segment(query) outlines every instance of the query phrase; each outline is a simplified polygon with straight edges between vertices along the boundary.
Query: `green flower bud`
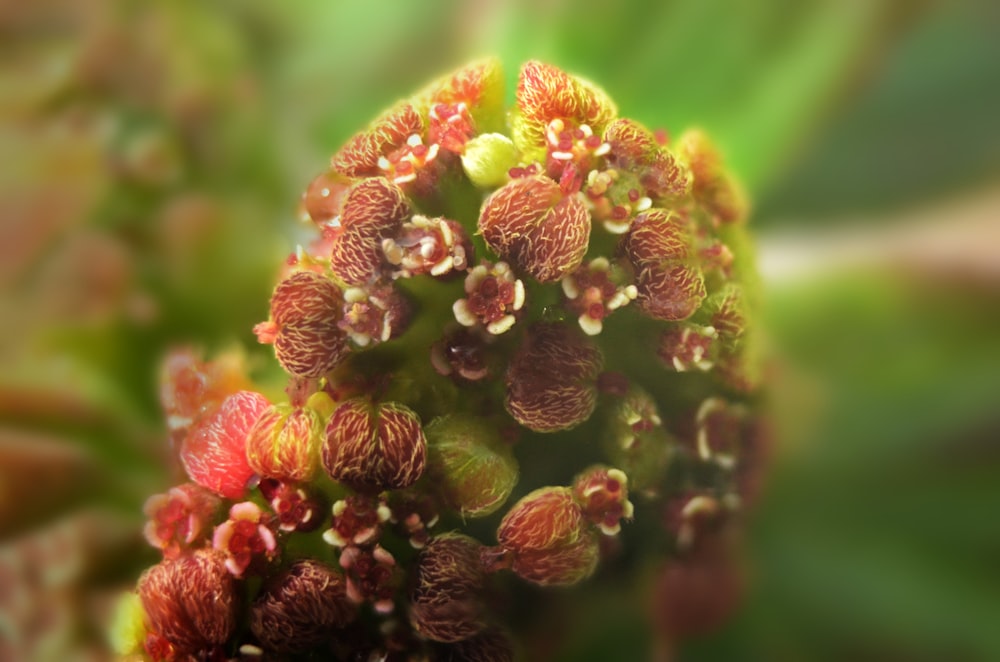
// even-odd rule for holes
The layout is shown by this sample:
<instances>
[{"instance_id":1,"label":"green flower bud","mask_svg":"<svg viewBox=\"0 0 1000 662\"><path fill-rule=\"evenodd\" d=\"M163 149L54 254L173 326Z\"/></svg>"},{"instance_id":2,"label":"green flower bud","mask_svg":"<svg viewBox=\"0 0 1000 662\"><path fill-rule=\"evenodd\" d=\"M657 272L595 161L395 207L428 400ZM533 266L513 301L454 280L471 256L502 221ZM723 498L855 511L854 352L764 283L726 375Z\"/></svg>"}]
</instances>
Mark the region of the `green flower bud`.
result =
<instances>
[{"instance_id":1,"label":"green flower bud","mask_svg":"<svg viewBox=\"0 0 1000 662\"><path fill-rule=\"evenodd\" d=\"M486 189L500 187L507 181L509 169L517 165L519 158L518 153L511 139L501 134L495 133L479 135L467 142L461 158L464 171L471 181L478 187Z\"/></svg>"}]
</instances>

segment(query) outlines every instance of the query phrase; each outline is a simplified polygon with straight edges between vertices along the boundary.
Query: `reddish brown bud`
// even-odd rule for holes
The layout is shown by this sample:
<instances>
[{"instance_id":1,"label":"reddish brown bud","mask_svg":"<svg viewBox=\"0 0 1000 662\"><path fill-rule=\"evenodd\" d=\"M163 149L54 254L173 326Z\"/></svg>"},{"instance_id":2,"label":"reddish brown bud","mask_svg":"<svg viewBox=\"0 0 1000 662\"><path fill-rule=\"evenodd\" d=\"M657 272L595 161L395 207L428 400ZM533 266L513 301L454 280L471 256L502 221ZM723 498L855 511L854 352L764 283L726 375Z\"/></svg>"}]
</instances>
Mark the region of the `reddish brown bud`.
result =
<instances>
[{"instance_id":1,"label":"reddish brown bud","mask_svg":"<svg viewBox=\"0 0 1000 662\"><path fill-rule=\"evenodd\" d=\"M513 356L506 375L507 392L505 402L506 409L521 425L538 432L550 432L574 427L589 418L595 407L597 394L596 379L603 366L603 357L595 345L576 329L561 323L542 323L531 327L524 341Z\"/></svg>"},{"instance_id":2,"label":"reddish brown bud","mask_svg":"<svg viewBox=\"0 0 1000 662\"><path fill-rule=\"evenodd\" d=\"M351 179L333 170L330 170L319 175L312 180L303 194L302 203L304 210L313 221L318 224L325 224L340 215L346 194L350 191Z\"/></svg>"},{"instance_id":3,"label":"reddish brown bud","mask_svg":"<svg viewBox=\"0 0 1000 662\"><path fill-rule=\"evenodd\" d=\"M464 104L478 133L503 130L504 124L504 84L502 66L497 58L487 58L472 63L440 79L426 88L423 92L417 95L421 108L429 115L436 105L456 106ZM435 128L440 128L432 116L430 131L433 135Z\"/></svg>"},{"instance_id":4,"label":"reddish brown bud","mask_svg":"<svg viewBox=\"0 0 1000 662\"><path fill-rule=\"evenodd\" d=\"M510 638L505 632L496 628L490 628L470 638L444 647L441 656L437 659L450 662L511 662L515 659L515 650Z\"/></svg>"},{"instance_id":5,"label":"reddish brown bud","mask_svg":"<svg viewBox=\"0 0 1000 662\"><path fill-rule=\"evenodd\" d=\"M343 296L339 287L326 277L311 271L300 271L279 283L272 296L270 305L271 321L259 326L256 330L262 341L273 339L276 357L286 371L295 376L306 377L320 377L344 360L349 352L345 334L337 325L342 314ZM261 335L268 330L269 336Z\"/></svg>"},{"instance_id":6,"label":"reddish brown bud","mask_svg":"<svg viewBox=\"0 0 1000 662\"><path fill-rule=\"evenodd\" d=\"M184 441L180 453L180 458L190 479L224 497L236 499L245 494L247 483L254 473L247 462L246 455L247 434L269 405L268 401L260 394L248 391L241 391L226 398L215 413L195 427Z\"/></svg>"},{"instance_id":7,"label":"reddish brown bud","mask_svg":"<svg viewBox=\"0 0 1000 662\"><path fill-rule=\"evenodd\" d=\"M407 487L417 480L424 471L426 451L426 442L418 415L410 409L398 403L384 403L374 404L363 398L356 398L344 402L335 410L326 428L326 437L322 449L322 461L327 472L332 478L360 491L378 491Z\"/></svg>"},{"instance_id":8,"label":"reddish brown bud","mask_svg":"<svg viewBox=\"0 0 1000 662\"><path fill-rule=\"evenodd\" d=\"M444 534L432 538L419 554L410 595L410 621L415 630L426 638L442 642L455 642L469 638L482 630L485 625L485 607L482 601L483 586L485 573L480 561L481 545L470 537L458 534Z\"/></svg>"},{"instance_id":9,"label":"reddish brown bud","mask_svg":"<svg viewBox=\"0 0 1000 662\"><path fill-rule=\"evenodd\" d=\"M319 412L309 407L295 407L289 404L277 404L268 408L250 431L247 442L247 460L251 468L261 476L286 480L306 482L312 478L316 467L318 447L321 442L325 426L323 418Z\"/></svg>"},{"instance_id":10,"label":"reddish brown bud","mask_svg":"<svg viewBox=\"0 0 1000 662\"><path fill-rule=\"evenodd\" d=\"M536 61L529 61L522 67L516 92L517 111L513 119L513 138L516 145L530 159L541 156L545 152L547 127L550 122L557 119L565 121L576 126L587 125L598 135L602 135L608 123L617 115L617 109L605 92L590 82L568 74L553 66Z\"/></svg>"},{"instance_id":11,"label":"reddish brown bud","mask_svg":"<svg viewBox=\"0 0 1000 662\"><path fill-rule=\"evenodd\" d=\"M639 215L623 240L621 248L636 271L637 304L647 315L659 319L673 321L685 319L698 309L706 295L704 281L700 270L690 263L690 231L686 222L678 215L664 209L652 209Z\"/></svg>"},{"instance_id":12,"label":"reddish brown bud","mask_svg":"<svg viewBox=\"0 0 1000 662\"><path fill-rule=\"evenodd\" d=\"M691 178L687 169L664 148L658 144L654 134L639 123L629 119L617 119L610 124L604 134L604 141L610 145L609 162L619 168L630 171L639 177L639 181L650 196L659 198L668 197L679 197L687 194L691 185Z\"/></svg>"},{"instance_id":13,"label":"reddish brown bud","mask_svg":"<svg viewBox=\"0 0 1000 662\"><path fill-rule=\"evenodd\" d=\"M171 560L166 560L148 569L139 580L137 590L149 623L150 630L169 642L177 653L194 656L208 653L225 644L235 630L239 600L235 578L225 568L225 555L220 552L205 549Z\"/></svg>"},{"instance_id":14,"label":"reddish brown bud","mask_svg":"<svg viewBox=\"0 0 1000 662\"><path fill-rule=\"evenodd\" d=\"M523 578L540 585L572 585L590 576L596 567L600 550L597 538L569 487L546 487L531 492L515 504L501 521L497 534L500 545L511 557L511 569Z\"/></svg>"},{"instance_id":15,"label":"reddish brown bud","mask_svg":"<svg viewBox=\"0 0 1000 662\"><path fill-rule=\"evenodd\" d=\"M289 654L305 652L326 642L336 635L336 630L349 624L355 618L357 609L347 598L345 589L346 583L341 574L328 566L310 559L295 561L291 567L267 583L252 606L250 614L250 629L266 652L280 654Z\"/></svg>"},{"instance_id":16,"label":"reddish brown bud","mask_svg":"<svg viewBox=\"0 0 1000 662\"><path fill-rule=\"evenodd\" d=\"M745 192L736 180L726 171L719 153L706 134L699 130L689 130L678 139L677 152L681 159L687 162L693 176L692 193L696 201L705 207L718 223L735 223L744 221L748 213L748 203Z\"/></svg>"},{"instance_id":17,"label":"reddish brown bud","mask_svg":"<svg viewBox=\"0 0 1000 662\"><path fill-rule=\"evenodd\" d=\"M528 273L541 282L556 281L580 265L588 245L591 222L586 206L578 195L565 195L558 183L544 176L532 176L515 179L493 193L483 204L478 224L479 229L489 247L516 267Z\"/></svg>"},{"instance_id":18,"label":"reddish brown bud","mask_svg":"<svg viewBox=\"0 0 1000 662\"><path fill-rule=\"evenodd\" d=\"M411 209L403 190L382 176L359 181L347 194L341 216L342 231L334 240L330 257L330 268L342 280L351 285L364 285L377 274L384 260L382 245L384 239L395 234L410 215Z\"/></svg>"},{"instance_id":19,"label":"reddish brown bud","mask_svg":"<svg viewBox=\"0 0 1000 662\"><path fill-rule=\"evenodd\" d=\"M459 512L463 518L485 516L497 510L507 499L518 479L518 464L509 446L502 439L496 428L483 419L466 414L454 414L433 420L426 430L428 449L428 470L445 505Z\"/></svg>"},{"instance_id":20,"label":"reddish brown bud","mask_svg":"<svg viewBox=\"0 0 1000 662\"><path fill-rule=\"evenodd\" d=\"M367 130L355 136L332 157L331 162L334 170L351 177L375 176L381 174L379 159L405 144L408 138L414 134L420 135L423 131L423 121L412 105L405 103L390 109L369 126Z\"/></svg>"}]
</instances>

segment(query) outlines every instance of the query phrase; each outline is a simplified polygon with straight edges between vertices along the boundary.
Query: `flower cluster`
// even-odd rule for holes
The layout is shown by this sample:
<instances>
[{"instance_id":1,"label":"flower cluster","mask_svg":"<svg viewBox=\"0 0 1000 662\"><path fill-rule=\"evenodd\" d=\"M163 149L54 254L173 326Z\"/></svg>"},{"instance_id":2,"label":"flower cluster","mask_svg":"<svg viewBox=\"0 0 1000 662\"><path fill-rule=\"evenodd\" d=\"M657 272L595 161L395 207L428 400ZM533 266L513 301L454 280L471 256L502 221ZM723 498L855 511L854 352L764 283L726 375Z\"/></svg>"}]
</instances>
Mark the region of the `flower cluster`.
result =
<instances>
[{"instance_id":1,"label":"flower cluster","mask_svg":"<svg viewBox=\"0 0 1000 662\"><path fill-rule=\"evenodd\" d=\"M509 660L522 643L510 626L510 583L531 591L578 585L611 564L628 573L628 559L647 552L662 569L651 614L670 639L707 628L731 610L740 578L733 560L739 511L756 494L768 438L760 413L761 378L744 195L704 133L692 130L675 140L623 117L601 88L547 64L531 61L521 68L512 111L504 112L503 73L497 60L487 58L445 77L387 111L340 149L302 195L302 213L316 240L291 254L271 295L267 318L253 329L260 342L272 345L286 394L252 382L239 362L203 360L188 349L168 357L161 397L188 481L148 500L146 538L165 558L140 578L132 614L145 634L131 649L154 660L282 658L305 653L338 659ZM730 593L712 602L693 588L716 580ZM626 539L631 521L642 523L642 539ZM494 530L495 542L473 536Z\"/></svg>"}]
</instances>

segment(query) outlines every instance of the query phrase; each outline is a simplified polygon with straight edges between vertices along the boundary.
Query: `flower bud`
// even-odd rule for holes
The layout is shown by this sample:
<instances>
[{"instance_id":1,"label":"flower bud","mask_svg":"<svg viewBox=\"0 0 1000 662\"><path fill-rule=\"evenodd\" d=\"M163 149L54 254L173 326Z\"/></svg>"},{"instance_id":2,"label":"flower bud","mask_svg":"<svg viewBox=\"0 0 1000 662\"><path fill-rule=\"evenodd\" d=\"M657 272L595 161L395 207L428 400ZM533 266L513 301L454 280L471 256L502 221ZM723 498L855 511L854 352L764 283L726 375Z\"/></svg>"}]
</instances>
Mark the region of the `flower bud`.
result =
<instances>
[{"instance_id":1,"label":"flower bud","mask_svg":"<svg viewBox=\"0 0 1000 662\"><path fill-rule=\"evenodd\" d=\"M430 115L435 105L442 104L453 106L463 104L467 110L475 128L479 133L503 130L505 125L504 98L504 79L501 61L494 57L490 57L471 63L431 84L422 92L417 94L414 102L424 115ZM431 117L431 132L433 133L435 118Z\"/></svg>"},{"instance_id":2,"label":"flower bud","mask_svg":"<svg viewBox=\"0 0 1000 662\"><path fill-rule=\"evenodd\" d=\"M525 271L540 282L555 282L580 265L588 246L591 222L586 206L578 195L565 195L559 184L546 176L528 176L515 179L496 191L484 202L478 223L479 230L488 246L518 269Z\"/></svg>"},{"instance_id":3,"label":"flower bud","mask_svg":"<svg viewBox=\"0 0 1000 662\"><path fill-rule=\"evenodd\" d=\"M276 516L278 528L286 532L308 532L317 529L322 523L321 513L326 510L327 504L322 493L308 487L280 481L272 478L263 478L259 485L260 491L271 507Z\"/></svg>"},{"instance_id":4,"label":"flower bud","mask_svg":"<svg viewBox=\"0 0 1000 662\"><path fill-rule=\"evenodd\" d=\"M270 302L271 320L254 328L260 342L273 342L276 356L283 368L293 376L306 377L320 377L337 366L349 353L346 337L338 325L342 313L343 296L339 287L328 278L312 271L300 271L281 281L275 289Z\"/></svg>"},{"instance_id":5,"label":"flower bud","mask_svg":"<svg viewBox=\"0 0 1000 662\"><path fill-rule=\"evenodd\" d=\"M266 652L283 655L302 653L323 644L336 635L335 631L348 625L356 616L357 607L346 598L346 583L342 574L319 562L309 559L302 559L294 563L286 570L268 582L252 605L250 612L250 629Z\"/></svg>"},{"instance_id":6,"label":"flower bud","mask_svg":"<svg viewBox=\"0 0 1000 662\"><path fill-rule=\"evenodd\" d=\"M505 444L496 428L483 419L467 414L453 414L433 420L425 430L428 447L428 473L445 504L463 517L480 517L493 513L506 501L518 479L518 464L509 446Z\"/></svg>"},{"instance_id":7,"label":"flower bud","mask_svg":"<svg viewBox=\"0 0 1000 662\"><path fill-rule=\"evenodd\" d=\"M587 521L570 488L560 487L546 487L531 492L516 503L504 517L499 526L497 536L500 545L511 557L511 569L524 579L540 585L572 585L590 576L596 568L599 552L597 537Z\"/></svg>"},{"instance_id":8,"label":"flower bud","mask_svg":"<svg viewBox=\"0 0 1000 662\"><path fill-rule=\"evenodd\" d=\"M446 651L440 659L467 662L512 662L515 658L515 651L514 646L507 634L498 628L489 628L468 639L443 647Z\"/></svg>"},{"instance_id":9,"label":"flower bud","mask_svg":"<svg viewBox=\"0 0 1000 662\"><path fill-rule=\"evenodd\" d=\"M638 175L640 184L645 188L646 194L656 198L679 197L686 195L691 188L691 176L685 167L668 151L658 143L653 133L637 122L624 118L613 121L604 132L604 141L611 145L608 160L615 167L630 171Z\"/></svg>"},{"instance_id":10,"label":"flower bud","mask_svg":"<svg viewBox=\"0 0 1000 662\"><path fill-rule=\"evenodd\" d=\"M530 328L524 342L516 351L506 374L506 409L520 424L537 432L549 432L571 428L588 419L595 408L597 398L596 379L603 366L603 357L595 345L577 330L562 323L539 323Z\"/></svg>"},{"instance_id":11,"label":"flower bud","mask_svg":"<svg viewBox=\"0 0 1000 662\"><path fill-rule=\"evenodd\" d=\"M167 640L178 654L196 656L207 653L225 644L235 631L239 600L236 582L225 566L225 555L215 550L205 549L171 560L166 560L148 569L138 581L137 591L147 618L151 632Z\"/></svg>"},{"instance_id":12,"label":"flower bud","mask_svg":"<svg viewBox=\"0 0 1000 662\"><path fill-rule=\"evenodd\" d=\"M340 215L345 197L350 189L351 179L333 170L319 174L311 181L302 197L302 205L306 214L317 224L324 224L329 222Z\"/></svg>"},{"instance_id":13,"label":"flower bud","mask_svg":"<svg viewBox=\"0 0 1000 662\"><path fill-rule=\"evenodd\" d=\"M746 195L739 183L725 170L720 154L705 133L699 130L688 130L678 139L677 148L678 155L688 166L693 176L692 193L696 201L705 207L716 222L724 224L742 222L747 218L749 206Z\"/></svg>"},{"instance_id":14,"label":"flower bud","mask_svg":"<svg viewBox=\"0 0 1000 662\"><path fill-rule=\"evenodd\" d=\"M325 427L321 414L314 409L281 403L272 405L262 414L248 434L247 443L247 458L249 466L261 476L289 481L307 482L313 477L317 462L317 454Z\"/></svg>"},{"instance_id":15,"label":"flower bud","mask_svg":"<svg viewBox=\"0 0 1000 662\"><path fill-rule=\"evenodd\" d=\"M250 386L244 374L241 356L235 353L222 355L211 361L203 361L191 349L175 349L168 354L161 369L160 382L160 399L172 437L179 443L197 422L216 411L227 396Z\"/></svg>"},{"instance_id":16,"label":"flower bud","mask_svg":"<svg viewBox=\"0 0 1000 662\"><path fill-rule=\"evenodd\" d=\"M145 501L144 512L149 519L144 529L144 536L150 545L161 550L167 559L176 558L198 540L206 536L214 516L220 505L220 499L208 490L194 483L187 483L170 489L167 493L154 495Z\"/></svg>"},{"instance_id":17,"label":"flower bud","mask_svg":"<svg viewBox=\"0 0 1000 662\"><path fill-rule=\"evenodd\" d=\"M331 162L334 170L350 177L368 177L383 174L378 161L394 150L404 145L411 135L423 133L423 121L413 106L407 103L402 103L386 112L372 123L366 130L354 136L332 157Z\"/></svg>"},{"instance_id":18,"label":"flower bud","mask_svg":"<svg viewBox=\"0 0 1000 662\"><path fill-rule=\"evenodd\" d=\"M551 65L535 61L528 61L521 69L516 94L517 107L512 119L512 133L514 142L527 160L540 160L545 153L546 130L550 121L560 119L577 126L587 124L597 135L601 135L617 114L617 108L605 92L589 81L570 75Z\"/></svg>"},{"instance_id":19,"label":"flower bud","mask_svg":"<svg viewBox=\"0 0 1000 662\"><path fill-rule=\"evenodd\" d=\"M518 152L511 139L500 133L486 133L478 135L467 142L461 158L463 169L473 184L482 189L488 189L500 187L507 182L509 170L517 165L519 158Z\"/></svg>"},{"instance_id":20,"label":"flower bud","mask_svg":"<svg viewBox=\"0 0 1000 662\"><path fill-rule=\"evenodd\" d=\"M690 231L681 217L669 211L661 209L652 209L637 216L630 230L623 240L621 249L632 264L636 272L637 304L646 314L657 319L675 321L689 318L700 306L706 295L703 276L697 267L690 264Z\"/></svg>"},{"instance_id":21,"label":"flower bud","mask_svg":"<svg viewBox=\"0 0 1000 662\"><path fill-rule=\"evenodd\" d=\"M265 412L269 404L264 396L250 391L241 391L226 398L215 413L195 427L184 441L180 453L180 458L188 475L193 481L223 497L237 499L245 493L248 481L255 473L247 462L246 453L247 436L259 417Z\"/></svg>"},{"instance_id":22,"label":"flower bud","mask_svg":"<svg viewBox=\"0 0 1000 662\"><path fill-rule=\"evenodd\" d=\"M628 499L628 478L621 470L599 466L595 466L583 472L575 478L573 486L573 495L583 512L585 517L595 524L606 535L616 535L620 530L620 519L631 519L633 515L633 505Z\"/></svg>"},{"instance_id":23,"label":"flower bud","mask_svg":"<svg viewBox=\"0 0 1000 662\"><path fill-rule=\"evenodd\" d=\"M406 487L416 481L425 470L426 442L419 418L412 410L398 403L384 403L374 404L362 397L344 401L334 412L326 428L325 441L321 451L323 465L330 476L356 490L375 492Z\"/></svg>"},{"instance_id":24,"label":"flower bud","mask_svg":"<svg viewBox=\"0 0 1000 662\"><path fill-rule=\"evenodd\" d=\"M667 329L661 334L657 348L657 354L667 367L678 372L684 372L694 370L707 371L713 367L714 346L719 333L713 326L701 326L685 322Z\"/></svg>"},{"instance_id":25,"label":"flower bud","mask_svg":"<svg viewBox=\"0 0 1000 662\"><path fill-rule=\"evenodd\" d=\"M383 239L393 236L411 214L411 209L403 190L382 176L363 180L354 185L346 197L341 216L342 232L334 238L330 259L330 267L334 274L350 285L364 285L378 274L384 259L382 247Z\"/></svg>"},{"instance_id":26,"label":"flower bud","mask_svg":"<svg viewBox=\"0 0 1000 662\"><path fill-rule=\"evenodd\" d=\"M466 639L480 632L485 626L485 607L482 596L485 573L480 561L480 544L468 536L447 533L432 538L418 555L412 588L410 592L410 621L414 629L424 637L441 642L454 642Z\"/></svg>"},{"instance_id":27,"label":"flower bud","mask_svg":"<svg viewBox=\"0 0 1000 662\"><path fill-rule=\"evenodd\" d=\"M604 438L608 459L623 470L629 478L630 489L649 496L655 496L673 457L674 444L664 428L655 403L651 396L640 388L633 386L627 390L623 397L615 400L609 408L606 431Z\"/></svg>"}]
</instances>

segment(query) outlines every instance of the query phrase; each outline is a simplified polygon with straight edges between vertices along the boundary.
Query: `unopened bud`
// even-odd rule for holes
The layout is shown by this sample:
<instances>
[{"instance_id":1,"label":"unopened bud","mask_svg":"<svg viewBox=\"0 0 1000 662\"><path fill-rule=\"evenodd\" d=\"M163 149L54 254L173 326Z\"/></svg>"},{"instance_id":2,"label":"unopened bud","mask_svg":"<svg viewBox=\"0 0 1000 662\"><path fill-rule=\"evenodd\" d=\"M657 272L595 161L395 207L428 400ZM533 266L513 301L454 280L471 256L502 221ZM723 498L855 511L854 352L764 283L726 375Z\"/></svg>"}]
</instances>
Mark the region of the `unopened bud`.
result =
<instances>
[{"instance_id":1,"label":"unopened bud","mask_svg":"<svg viewBox=\"0 0 1000 662\"><path fill-rule=\"evenodd\" d=\"M151 632L165 639L179 654L195 656L211 653L224 644L235 631L239 602L236 581L225 567L225 555L214 550L205 549L171 560L166 560L148 569L139 580L137 591L147 618Z\"/></svg>"},{"instance_id":2,"label":"unopened bud","mask_svg":"<svg viewBox=\"0 0 1000 662\"><path fill-rule=\"evenodd\" d=\"M180 458L188 475L193 481L223 497L234 499L240 498L246 491L249 479L255 474L247 462L246 452L247 436L259 417L265 412L269 404L263 395L249 391L241 391L226 398L216 412L196 426L184 441L180 453Z\"/></svg>"},{"instance_id":3,"label":"unopened bud","mask_svg":"<svg viewBox=\"0 0 1000 662\"><path fill-rule=\"evenodd\" d=\"M496 191L484 202L478 224L479 229L488 246L518 269L528 273L540 282L555 282L580 265L588 245L591 222L586 206L578 195L566 195L556 181L544 176L530 176L515 179Z\"/></svg>"},{"instance_id":4,"label":"unopened bud","mask_svg":"<svg viewBox=\"0 0 1000 662\"><path fill-rule=\"evenodd\" d=\"M304 559L295 562L285 571L268 582L252 605L250 613L250 629L266 652L284 655L304 652L321 645L337 635L336 630L344 627L355 619L357 608L346 597L346 583L341 573L317 561Z\"/></svg>"},{"instance_id":5,"label":"unopened bud","mask_svg":"<svg viewBox=\"0 0 1000 662\"><path fill-rule=\"evenodd\" d=\"M653 133L634 120L621 118L612 122L605 131L604 139L610 146L609 162L619 168L636 173L647 194L655 198L678 197L687 194L691 186L691 176L685 167L664 147L658 143Z\"/></svg>"},{"instance_id":6,"label":"unopened bud","mask_svg":"<svg viewBox=\"0 0 1000 662\"><path fill-rule=\"evenodd\" d=\"M500 545L511 557L511 569L522 578L540 585L572 585L590 576L596 568L599 555L599 546L596 534L586 519L570 488L560 487L546 487L531 492L516 503L503 518L498 529L497 536Z\"/></svg>"},{"instance_id":7,"label":"unopened bud","mask_svg":"<svg viewBox=\"0 0 1000 662\"><path fill-rule=\"evenodd\" d=\"M726 171L721 156L706 134L699 130L688 130L677 140L677 155L687 163L693 176L692 193L696 201L705 207L717 222L722 224L742 222L747 218L749 206L746 195L739 183Z\"/></svg>"},{"instance_id":8,"label":"unopened bud","mask_svg":"<svg viewBox=\"0 0 1000 662\"><path fill-rule=\"evenodd\" d=\"M318 459L317 455L325 427L325 422L320 412L308 407L298 407L288 404L277 404L269 407L258 420L248 435L247 448L247 460L251 468L261 476L292 481L308 482L314 474Z\"/></svg>"},{"instance_id":9,"label":"unopened bud","mask_svg":"<svg viewBox=\"0 0 1000 662\"><path fill-rule=\"evenodd\" d=\"M330 258L330 269L347 284L361 286L377 275L384 259L382 244L384 239L396 233L412 212L406 196L397 185L382 176L363 180L354 185L346 197L341 216L342 232L334 238Z\"/></svg>"},{"instance_id":10,"label":"unopened bud","mask_svg":"<svg viewBox=\"0 0 1000 662\"><path fill-rule=\"evenodd\" d=\"M302 197L302 203L304 210L312 221L318 224L324 224L329 222L340 215L346 193L350 190L351 179L333 170L319 174L311 181Z\"/></svg>"},{"instance_id":11,"label":"unopened bud","mask_svg":"<svg viewBox=\"0 0 1000 662\"><path fill-rule=\"evenodd\" d=\"M517 165L519 156L512 140L503 134L495 133L479 134L467 142L461 158L464 171L474 185L484 190L502 186L508 180L508 171Z\"/></svg>"},{"instance_id":12,"label":"unopened bud","mask_svg":"<svg viewBox=\"0 0 1000 662\"><path fill-rule=\"evenodd\" d=\"M481 631L485 626L485 607L482 596L485 573L480 561L481 545L470 537L458 534L442 534L431 539L418 555L413 586L410 592L410 621L415 630L423 636L439 642L454 642L466 639Z\"/></svg>"},{"instance_id":13,"label":"unopened bud","mask_svg":"<svg viewBox=\"0 0 1000 662\"><path fill-rule=\"evenodd\" d=\"M512 662L515 658L515 648L509 636L499 628L489 628L468 639L444 647L446 651L441 659L468 662Z\"/></svg>"},{"instance_id":14,"label":"unopened bud","mask_svg":"<svg viewBox=\"0 0 1000 662\"><path fill-rule=\"evenodd\" d=\"M410 409L398 403L373 403L363 398L355 398L344 402L335 410L326 427L325 441L321 452L323 465L330 476L356 490L376 492L407 487L416 481L424 471L426 456L426 442L418 415Z\"/></svg>"},{"instance_id":15,"label":"unopened bud","mask_svg":"<svg viewBox=\"0 0 1000 662\"><path fill-rule=\"evenodd\" d=\"M445 504L465 517L480 517L493 513L506 501L518 479L518 464L509 446L504 442L496 428L483 419L465 414L453 414L433 420L425 430L428 447L428 473Z\"/></svg>"},{"instance_id":16,"label":"unopened bud","mask_svg":"<svg viewBox=\"0 0 1000 662\"><path fill-rule=\"evenodd\" d=\"M506 409L520 424L536 432L549 432L571 428L588 419L594 410L597 396L596 379L603 366L603 357L592 341L575 328L562 323L539 323L530 329L523 344L517 349L506 374L507 392L505 402Z\"/></svg>"},{"instance_id":17,"label":"unopened bud","mask_svg":"<svg viewBox=\"0 0 1000 662\"><path fill-rule=\"evenodd\" d=\"M350 177L368 177L381 174L378 160L404 144L410 135L423 133L423 121L413 106L407 103L402 103L387 111L377 119L364 131L351 138L332 158L331 162L334 170Z\"/></svg>"}]
</instances>

